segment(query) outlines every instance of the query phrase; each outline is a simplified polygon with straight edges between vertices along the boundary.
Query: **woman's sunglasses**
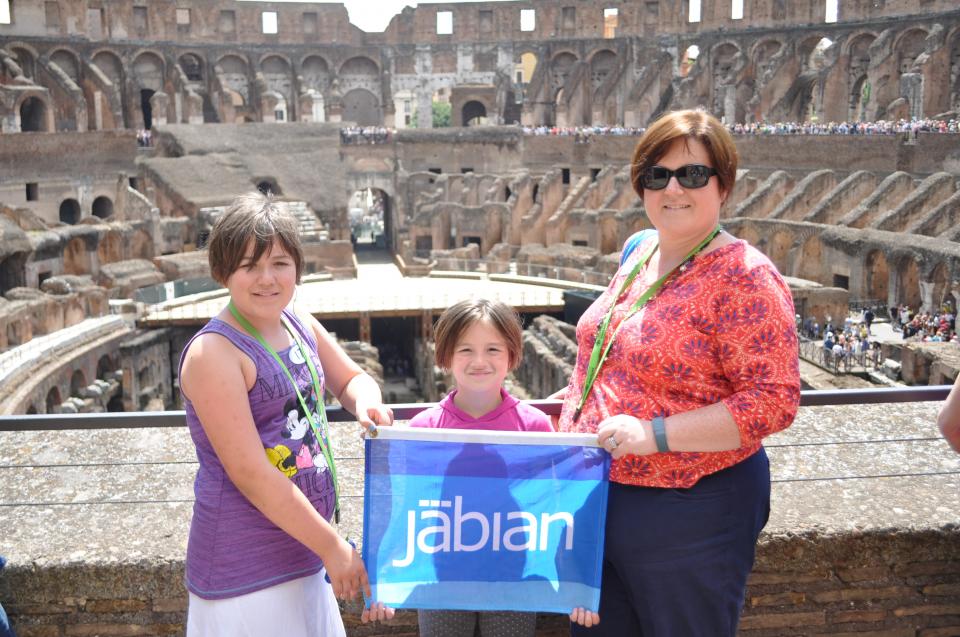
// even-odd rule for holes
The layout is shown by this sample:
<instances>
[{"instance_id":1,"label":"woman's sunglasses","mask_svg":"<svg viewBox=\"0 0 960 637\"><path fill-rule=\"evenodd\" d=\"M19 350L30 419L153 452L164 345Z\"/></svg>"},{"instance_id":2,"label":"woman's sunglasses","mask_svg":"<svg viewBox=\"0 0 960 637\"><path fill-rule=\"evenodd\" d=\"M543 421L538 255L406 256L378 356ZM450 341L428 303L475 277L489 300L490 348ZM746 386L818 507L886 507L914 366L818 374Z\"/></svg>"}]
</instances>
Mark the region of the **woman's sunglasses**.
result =
<instances>
[{"instance_id":1,"label":"woman's sunglasses","mask_svg":"<svg viewBox=\"0 0 960 637\"><path fill-rule=\"evenodd\" d=\"M661 166L653 166L648 168L642 173L640 181L644 189L659 190L666 188L671 178L675 176L680 186L692 189L702 188L707 185L711 176L719 174L714 168L698 164L689 164L680 167L674 171Z\"/></svg>"}]
</instances>

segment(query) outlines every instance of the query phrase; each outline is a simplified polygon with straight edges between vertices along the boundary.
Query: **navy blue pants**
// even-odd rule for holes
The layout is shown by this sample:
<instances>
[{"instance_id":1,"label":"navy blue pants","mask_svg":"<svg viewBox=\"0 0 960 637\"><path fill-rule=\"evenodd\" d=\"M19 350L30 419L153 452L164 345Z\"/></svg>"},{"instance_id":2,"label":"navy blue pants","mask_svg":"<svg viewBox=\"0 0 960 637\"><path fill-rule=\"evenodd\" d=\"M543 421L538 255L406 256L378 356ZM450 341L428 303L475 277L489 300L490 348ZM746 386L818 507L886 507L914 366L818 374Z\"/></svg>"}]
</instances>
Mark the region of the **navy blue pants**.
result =
<instances>
[{"instance_id":1,"label":"navy blue pants","mask_svg":"<svg viewBox=\"0 0 960 637\"><path fill-rule=\"evenodd\" d=\"M600 625L588 629L577 625L570 627L572 636L713 637L734 637L744 600L747 575L752 569L757 538L769 516L770 494L769 462L763 448L756 454L734 466L705 477L690 489L666 489L610 484L600 605Z\"/></svg>"}]
</instances>

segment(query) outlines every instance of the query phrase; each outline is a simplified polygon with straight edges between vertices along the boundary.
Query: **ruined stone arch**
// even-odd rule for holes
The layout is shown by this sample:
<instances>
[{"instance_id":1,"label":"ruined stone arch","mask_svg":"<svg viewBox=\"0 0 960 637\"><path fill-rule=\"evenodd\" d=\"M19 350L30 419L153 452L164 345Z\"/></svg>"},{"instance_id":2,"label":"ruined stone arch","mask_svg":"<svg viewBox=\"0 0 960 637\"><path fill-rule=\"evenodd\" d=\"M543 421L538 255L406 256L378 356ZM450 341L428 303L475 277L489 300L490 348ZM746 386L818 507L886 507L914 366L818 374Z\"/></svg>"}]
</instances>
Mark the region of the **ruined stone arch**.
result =
<instances>
[{"instance_id":1,"label":"ruined stone arch","mask_svg":"<svg viewBox=\"0 0 960 637\"><path fill-rule=\"evenodd\" d=\"M134 57L132 66L134 83L141 90L161 91L163 89L165 74L165 66L162 55L149 50L145 50L137 53Z\"/></svg>"},{"instance_id":2,"label":"ruined stone arch","mask_svg":"<svg viewBox=\"0 0 960 637\"><path fill-rule=\"evenodd\" d=\"M103 354L97 362L96 377L103 380L109 374L117 370L119 366L113 357L108 354Z\"/></svg>"},{"instance_id":3,"label":"ruined stone arch","mask_svg":"<svg viewBox=\"0 0 960 637\"><path fill-rule=\"evenodd\" d=\"M49 57L50 61L54 63L79 86L81 81L79 56L73 51L67 48L58 48L51 53Z\"/></svg>"},{"instance_id":4,"label":"ruined stone arch","mask_svg":"<svg viewBox=\"0 0 960 637\"><path fill-rule=\"evenodd\" d=\"M312 54L303 59L300 68L300 72L303 82L302 89L312 89L322 94L326 92L330 84L331 78L330 64L324 57L318 54Z\"/></svg>"},{"instance_id":5,"label":"ruined stone arch","mask_svg":"<svg viewBox=\"0 0 960 637\"><path fill-rule=\"evenodd\" d=\"M93 216L103 219L107 219L113 215L114 209L113 201L108 196L98 196L93 200L92 207L92 212Z\"/></svg>"},{"instance_id":6,"label":"ruined stone arch","mask_svg":"<svg viewBox=\"0 0 960 637\"><path fill-rule=\"evenodd\" d=\"M50 388L45 398L46 413L48 414L57 413L59 406L63 401L58 387L55 386Z\"/></svg>"},{"instance_id":7,"label":"ruined stone arch","mask_svg":"<svg viewBox=\"0 0 960 637\"><path fill-rule=\"evenodd\" d=\"M88 384L86 380L86 376L82 370L78 369L72 373L70 381L70 396L79 396L80 393Z\"/></svg>"},{"instance_id":8,"label":"ruined stone arch","mask_svg":"<svg viewBox=\"0 0 960 637\"><path fill-rule=\"evenodd\" d=\"M461 113L462 118L461 120L464 126L476 126L485 124L487 121L488 110L486 105L482 101L476 100L470 100L463 105Z\"/></svg>"},{"instance_id":9,"label":"ruined stone arch","mask_svg":"<svg viewBox=\"0 0 960 637\"><path fill-rule=\"evenodd\" d=\"M905 30L896 37L892 49L896 55L898 72L902 74L910 72L918 56L924 51L925 45L925 41L928 35L926 30L920 27L912 27Z\"/></svg>"},{"instance_id":10,"label":"ruined stone arch","mask_svg":"<svg viewBox=\"0 0 960 637\"><path fill-rule=\"evenodd\" d=\"M59 207L59 218L60 222L70 225L76 224L80 220L82 213L79 202L75 199L71 198L67 198L62 201Z\"/></svg>"},{"instance_id":11,"label":"ruined stone arch","mask_svg":"<svg viewBox=\"0 0 960 637\"><path fill-rule=\"evenodd\" d=\"M591 78L591 88L595 92L606 80L608 76L615 72L618 61L618 56L614 51L605 48L593 52L588 58L590 66Z\"/></svg>"},{"instance_id":12,"label":"ruined stone arch","mask_svg":"<svg viewBox=\"0 0 960 637\"><path fill-rule=\"evenodd\" d=\"M227 53L217 60L215 67L221 86L225 91L233 107L237 108L245 106L249 101L249 67L247 61L242 55L235 53Z\"/></svg>"},{"instance_id":13,"label":"ruined stone arch","mask_svg":"<svg viewBox=\"0 0 960 637\"><path fill-rule=\"evenodd\" d=\"M737 232L737 237L740 239L745 241L766 254L766 238L762 237L758 231L751 225L744 225L739 228Z\"/></svg>"},{"instance_id":14,"label":"ruined stone arch","mask_svg":"<svg viewBox=\"0 0 960 637\"><path fill-rule=\"evenodd\" d=\"M949 106L951 110L960 111L960 28L956 28L947 38L949 49L950 60L948 72L949 90Z\"/></svg>"},{"instance_id":15,"label":"ruined stone arch","mask_svg":"<svg viewBox=\"0 0 960 637\"><path fill-rule=\"evenodd\" d=\"M203 56L197 52L189 51L179 55L178 62L180 67L188 81L197 82L204 82L206 74L205 62Z\"/></svg>"},{"instance_id":16,"label":"ruined stone arch","mask_svg":"<svg viewBox=\"0 0 960 637\"><path fill-rule=\"evenodd\" d=\"M793 247L794 239L792 233L786 230L779 230L772 235L763 251L774 264L778 271L782 273L789 273L789 267L790 253Z\"/></svg>"},{"instance_id":17,"label":"ruined stone arch","mask_svg":"<svg viewBox=\"0 0 960 637\"><path fill-rule=\"evenodd\" d=\"M379 75L379 65L368 56L360 55L349 58L343 62L339 68L338 75L342 76L346 74L374 74Z\"/></svg>"},{"instance_id":18,"label":"ruined stone arch","mask_svg":"<svg viewBox=\"0 0 960 637\"><path fill-rule=\"evenodd\" d=\"M931 298L933 309L938 310L949 297L952 302L950 291L950 281L948 268L946 262L940 261L935 266L930 274L929 278L932 285L932 291Z\"/></svg>"},{"instance_id":19,"label":"ruined stone arch","mask_svg":"<svg viewBox=\"0 0 960 637\"><path fill-rule=\"evenodd\" d=\"M864 265L864 293L867 299L878 300L886 303L888 299L890 286L889 271L886 255L882 250L876 249L868 252Z\"/></svg>"},{"instance_id":20,"label":"ruined stone arch","mask_svg":"<svg viewBox=\"0 0 960 637\"><path fill-rule=\"evenodd\" d=\"M123 64L120 58L113 50L107 49L100 49L95 51L91 58L92 64L96 66L118 89L122 88L124 73L124 69Z\"/></svg>"},{"instance_id":21,"label":"ruined stone arch","mask_svg":"<svg viewBox=\"0 0 960 637\"><path fill-rule=\"evenodd\" d=\"M7 45L7 50L14 56L24 76L25 77L33 80L36 76L36 61L38 56L36 50L32 47L26 44L18 43Z\"/></svg>"},{"instance_id":22,"label":"ruined stone arch","mask_svg":"<svg viewBox=\"0 0 960 637\"><path fill-rule=\"evenodd\" d=\"M19 97L18 101L14 105L14 112L21 132L53 132L53 110L49 95L38 91L28 91Z\"/></svg>"},{"instance_id":23,"label":"ruined stone arch","mask_svg":"<svg viewBox=\"0 0 960 637\"><path fill-rule=\"evenodd\" d=\"M353 122L361 126L374 126L382 124L382 114L377 96L369 90L362 88L356 88L347 92L342 98L343 110L343 120Z\"/></svg>"},{"instance_id":24,"label":"ruined stone arch","mask_svg":"<svg viewBox=\"0 0 960 637\"><path fill-rule=\"evenodd\" d=\"M822 259L823 245L818 235L814 234L808 237L803 241L797 261L794 269L798 277L812 281L823 282L823 266Z\"/></svg>"},{"instance_id":25,"label":"ruined stone arch","mask_svg":"<svg viewBox=\"0 0 960 637\"><path fill-rule=\"evenodd\" d=\"M292 98L292 66L289 60L284 56L276 54L267 54L260 61L260 67L268 91L272 91L279 94L288 100Z\"/></svg>"},{"instance_id":26,"label":"ruined stone arch","mask_svg":"<svg viewBox=\"0 0 960 637\"><path fill-rule=\"evenodd\" d=\"M129 242L130 245L128 258L133 259L152 259L154 255L154 244L153 239L150 233L143 229L138 229L133 234Z\"/></svg>"},{"instance_id":27,"label":"ruined stone arch","mask_svg":"<svg viewBox=\"0 0 960 637\"><path fill-rule=\"evenodd\" d=\"M728 121L742 121L743 117L739 116L738 110L742 111L745 105L739 104L737 99L738 77L740 66L741 51L738 45L732 42L726 41L712 47L709 58L710 62L711 86L712 93L711 108L714 115L724 118Z\"/></svg>"},{"instance_id":28,"label":"ruined stone arch","mask_svg":"<svg viewBox=\"0 0 960 637\"><path fill-rule=\"evenodd\" d=\"M553 82L552 83L553 87L563 87L567 78L574 67L579 61L578 56L572 52L567 50L563 50L554 54L550 61L550 69Z\"/></svg>"},{"instance_id":29,"label":"ruined stone arch","mask_svg":"<svg viewBox=\"0 0 960 637\"><path fill-rule=\"evenodd\" d=\"M847 40L844 44L844 50L847 60L847 78L849 90L848 117L848 121L863 121L869 119L868 112L868 107L872 94L873 87L869 82L868 73L870 62L869 46L875 41L875 36L870 33L860 33Z\"/></svg>"},{"instance_id":30,"label":"ruined stone arch","mask_svg":"<svg viewBox=\"0 0 960 637\"><path fill-rule=\"evenodd\" d=\"M776 38L769 37L759 39L750 47L749 52L750 60L755 64L762 64L767 62L782 51L784 43Z\"/></svg>"},{"instance_id":31,"label":"ruined stone arch","mask_svg":"<svg viewBox=\"0 0 960 637\"><path fill-rule=\"evenodd\" d=\"M111 263L123 260L123 247L124 241L122 235L119 231L111 229L100 238L97 249L98 261L101 264Z\"/></svg>"},{"instance_id":32,"label":"ruined stone arch","mask_svg":"<svg viewBox=\"0 0 960 637\"><path fill-rule=\"evenodd\" d=\"M63 251L63 268L64 274L73 275L79 275L90 274L92 270L91 257L90 252L87 247L87 243L84 237L73 237L65 245Z\"/></svg>"},{"instance_id":33,"label":"ruined stone arch","mask_svg":"<svg viewBox=\"0 0 960 637\"><path fill-rule=\"evenodd\" d=\"M912 255L904 255L898 259L897 264L896 292L895 303L904 303L915 310L920 307L922 300L920 285L920 261Z\"/></svg>"}]
</instances>

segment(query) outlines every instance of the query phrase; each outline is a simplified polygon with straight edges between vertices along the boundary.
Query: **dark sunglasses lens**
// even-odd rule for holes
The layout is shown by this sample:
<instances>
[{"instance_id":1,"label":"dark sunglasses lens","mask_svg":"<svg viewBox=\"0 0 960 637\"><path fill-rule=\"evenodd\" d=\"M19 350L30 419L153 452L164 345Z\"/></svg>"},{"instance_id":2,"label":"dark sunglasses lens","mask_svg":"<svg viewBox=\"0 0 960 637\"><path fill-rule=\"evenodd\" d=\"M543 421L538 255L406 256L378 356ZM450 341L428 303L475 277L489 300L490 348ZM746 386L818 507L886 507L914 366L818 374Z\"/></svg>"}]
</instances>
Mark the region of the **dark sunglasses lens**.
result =
<instances>
[{"instance_id":1,"label":"dark sunglasses lens","mask_svg":"<svg viewBox=\"0 0 960 637\"><path fill-rule=\"evenodd\" d=\"M701 165L690 164L677 169L676 174L679 184L686 188L700 188L706 185L709 180L710 174L708 167Z\"/></svg>"},{"instance_id":2,"label":"dark sunglasses lens","mask_svg":"<svg viewBox=\"0 0 960 637\"><path fill-rule=\"evenodd\" d=\"M662 167L658 166L654 166L646 169L642 179L644 188L652 190L658 190L663 189L667 186L670 176L669 171Z\"/></svg>"}]
</instances>

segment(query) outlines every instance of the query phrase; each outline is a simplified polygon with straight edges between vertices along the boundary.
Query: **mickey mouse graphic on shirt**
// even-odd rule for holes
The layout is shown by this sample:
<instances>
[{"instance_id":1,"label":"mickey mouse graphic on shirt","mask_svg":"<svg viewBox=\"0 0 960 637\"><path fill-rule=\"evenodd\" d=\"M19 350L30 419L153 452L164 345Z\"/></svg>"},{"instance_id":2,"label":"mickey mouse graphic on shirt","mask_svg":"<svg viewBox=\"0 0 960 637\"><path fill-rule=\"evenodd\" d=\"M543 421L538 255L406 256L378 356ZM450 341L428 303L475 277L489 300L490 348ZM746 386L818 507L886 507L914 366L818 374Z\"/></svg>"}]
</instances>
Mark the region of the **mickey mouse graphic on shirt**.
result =
<instances>
[{"instance_id":1,"label":"mickey mouse graphic on shirt","mask_svg":"<svg viewBox=\"0 0 960 637\"><path fill-rule=\"evenodd\" d=\"M286 468L294 467L298 470L316 467L319 472L327 469L327 464L310 422L311 415L305 413L297 397L293 397L286 402L284 409L286 416L285 429L280 433L283 438L302 441L302 443L298 451L284 459L282 466ZM305 388L300 391L304 393L311 391Z\"/></svg>"}]
</instances>

